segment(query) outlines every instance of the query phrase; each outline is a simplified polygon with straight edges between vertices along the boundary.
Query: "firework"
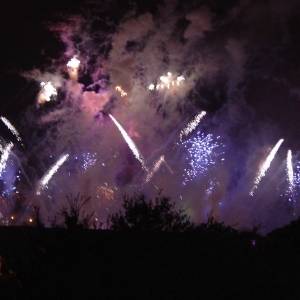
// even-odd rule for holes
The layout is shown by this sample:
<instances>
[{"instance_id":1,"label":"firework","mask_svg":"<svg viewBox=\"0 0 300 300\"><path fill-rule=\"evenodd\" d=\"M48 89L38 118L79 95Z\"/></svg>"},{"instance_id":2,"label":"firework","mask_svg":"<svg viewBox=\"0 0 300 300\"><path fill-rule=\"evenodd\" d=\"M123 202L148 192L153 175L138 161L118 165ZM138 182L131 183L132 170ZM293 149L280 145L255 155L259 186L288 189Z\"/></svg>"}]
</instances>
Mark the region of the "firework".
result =
<instances>
[{"instance_id":1,"label":"firework","mask_svg":"<svg viewBox=\"0 0 300 300\"><path fill-rule=\"evenodd\" d=\"M287 155L287 164L286 169L287 173L287 177L289 185L289 191L291 195L293 195L294 185L294 178L292 162L292 154L291 150L288 150Z\"/></svg>"},{"instance_id":2,"label":"firework","mask_svg":"<svg viewBox=\"0 0 300 300\"><path fill-rule=\"evenodd\" d=\"M135 156L140 162L142 166L142 168L148 172L149 171L147 167L145 165L144 160L138 149L134 143L123 128L122 127L113 116L109 114L110 117L116 125L121 133L126 142L131 150Z\"/></svg>"},{"instance_id":3,"label":"firework","mask_svg":"<svg viewBox=\"0 0 300 300\"><path fill-rule=\"evenodd\" d=\"M44 187L49 181L52 177L57 171L59 168L65 161L68 157L69 155L67 154L62 157L52 166L51 167L47 172L42 178L39 183L39 185L36 194L39 195L40 195L41 189L45 188Z\"/></svg>"},{"instance_id":4,"label":"firework","mask_svg":"<svg viewBox=\"0 0 300 300\"><path fill-rule=\"evenodd\" d=\"M46 82L48 83L42 82L41 81L40 87L41 85L41 90L38 97L38 101L41 105L42 104L46 101L50 101L52 97L57 95L57 91L54 86L53 86L51 82Z\"/></svg>"},{"instance_id":5,"label":"firework","mask_svg":"<svg viewBox=\"0 0 300 300\"><path fill-rule=\"evenodd\" d=\"M5 147L2 152L0 163L0 176L2 176L2 174L6 166L7 161L10 154L11 150L13 146L12 142L8 143Z\"/></svg>"},{"instance_id":6,"label":"firework","mask_svg":"<svg viewBox=\"0 0 300 300\"><path fill-rule=\"evenodd\" d=\"M155 86L152 82L149 86L148 89L151 90L158 90L169 89L173 87L178 86L182 83L181 82L185 80L185 78L181 75L179 76L175 79L171 72L169 72L168 71L167 76L160 76L160 83L159 83L156 85Z\"/></svg>"},{"instance_id":7,"label":"firework","mask_svg":"<svg viewBox=\"0 0 300 300\"><path fill-rule=\"evenodd\" d=\"M158 170L160 166L164 160L164 155L162 155L156 162L153 167L151 171L148 173L147 174L144 180L143 184L144 184L148 183L153 176Z\"/></svg>"},{"instance_id":8,"label":"firework","mask_svg":"<svg viewBox=\"0 0 300 300\"><path fill-rule=\"evenodd\" d=\"M262 177L264 177L267 170L269 169L270 165L274 158L279 148L284 140L285 139L280 139L271 151L267 158L266 159L260 167L257 175L254 181L254 184L249 194L252 196L253 196L255 190L257 189Z\"/></svg>"},{"instance_id":9,"label":"firework","mask_svg":"<svg viewBox=\"0 0 300 300\"><path fill-rule=\"evenodd\" d=\"M198 132L196 137L188 140L182 144L188 149L189 155L190 162L189 163L191 167L190 169L184 169L186 176L185 181L189 181L190 179L195 177L199 173L203 173L208 170L208 167L215 164L217 157L221 156L225 153L220 150L216 151L220 147L224 147L223 143L215 142L213 139L213 135L211 134L205 135ZM222 162L225 158L221 158ZM217 137L218 140L221 137Z\"/></svg>"},{"instance_id":10,"label":"firework","mask_svg":"<svg viewBox=\"0 0 300 300\"><path fill-rule=\"evenodd\" d=\"M7 127L16 137L18 141L22 141L21 140L19 133L15 127L11 124L9 120L4 117L1 117L1 119L3 122Z\"/></svg>"},{"instance_id":11,"label":"firework","mask_svg":"<svg viewBox=\"0 0 300 300\"><path fill-rule=\"evenodd\" d=\"M84 161L82 166L84 170L84 172L86 172L88 168L96 164L97 160L96 155L98 154L94 153L92 154L88 153L84 153L83 156Z\"/></svg>"},{"instance_id":12,"label":"firework","mask_svg":"<svg viewBox=\"0 0 300 300\"><path fill-rule=\"evenodd\" d=\"M115 89L120 92L122 98L123 97L127 96L127 93L123 90L121 86L116 86L116 88Z\"/></svg>"},{"instance_id":13,"label":"firework","mask_svg":"<svg viewBox=\"0 0 300 300\"><path fill-rule=\"evenodd\" d=\"M194 117L180 133L180 136L179 136L181 143L182 141L182 136L184 135L186 136L192 132L197 126L200 122L202 118L206 115L206 112L204 111L202 111Z\"/></svg>"},{"instance_id":14,"label":"firework","mask_svg":"<svg viewBox=\"0 0 300 300\"><path fill-rule=\"evenodd\" d=\"M71 79L76 80L78 79L78 70L80 66L80 61L78 60L76 54L67 64L69 75Z\"/></svg>"}]
</instances>

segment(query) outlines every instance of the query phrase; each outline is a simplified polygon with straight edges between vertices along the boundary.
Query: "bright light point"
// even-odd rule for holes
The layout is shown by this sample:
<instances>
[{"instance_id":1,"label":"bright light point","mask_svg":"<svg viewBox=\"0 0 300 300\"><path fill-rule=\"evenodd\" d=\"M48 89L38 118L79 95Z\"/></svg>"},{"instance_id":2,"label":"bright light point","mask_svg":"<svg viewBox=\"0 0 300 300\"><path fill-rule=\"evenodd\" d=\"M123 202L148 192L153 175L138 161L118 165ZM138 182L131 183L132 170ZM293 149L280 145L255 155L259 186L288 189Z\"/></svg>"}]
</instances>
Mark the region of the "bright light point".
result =
<instances>
[{"instance_id":1,"label":"bright light point","mask_svg":"<svg viewBox=\"0 0 300 300\"><path fill-rule=\"evenodd\" d=\"M11 216L12 221L14 218L14 216Z\"/></svg>"},{"instance_id":2,"label":"bright light point","mask_svg":"<svg viewBox=\"0 0 300 300\"><path fill-rule=\"evenodd\" d=\"M32 220L30 217L29 222L33 222L33 218Z\"/></svg>"},{"instance_id":3,"label":"bright light point","mask_svg":"<svg viewBox=\"0 0 300 300\"><path fill-rule=\"evenodd\" d=\"M178 82L185 80L185 79L182 75L178 77L177 76L177 81L180 81Z\"/></svg>"},{"instance_id":4,"label":"bright light point","mask_svg":"<svg viewBox=\"0 0 300 300\"><path fill-rule=\"evenodd\" d=\"M154 90L155 89L155 85L154 84L150 84L149 86L149 90Z\"/></svg>"},{"instance_id":5,"label":"bright light point","mask_svg":"<svg viewBox=\"0 0 300 300\"><path fill-rule=\"evenodd\" d=\"M67 63L67 67L74 69L78 69L80 65L80 61L78 60L76 55Z\"/></svg>"},{"instance_id":6,"label":"bright light point","mask_svg":"<svg viewBox=\"0 0 300 300\"><path fill-rule=\"evenodd\" d=\"M270 153L260 168L258 173L254 181L254 184L249 194L249 195L253 196L254 192L258 187L260 180L264 177L267 170L269 169L270 165L274 158L279 148L284 140L285 139L280 139L271 151Z\"/></svg>"},{"instance_id":7,"label":"bright light point","mask_svg":"<svg viewBox=\"0 0 300 300\"><path fill-rule=\"evenodd\" d=\"M121 86L116 86L116 88L115 89L120 92L122 98L123 97L127 96L127 93L123 90Z\"/></svg>"}]
</instances>

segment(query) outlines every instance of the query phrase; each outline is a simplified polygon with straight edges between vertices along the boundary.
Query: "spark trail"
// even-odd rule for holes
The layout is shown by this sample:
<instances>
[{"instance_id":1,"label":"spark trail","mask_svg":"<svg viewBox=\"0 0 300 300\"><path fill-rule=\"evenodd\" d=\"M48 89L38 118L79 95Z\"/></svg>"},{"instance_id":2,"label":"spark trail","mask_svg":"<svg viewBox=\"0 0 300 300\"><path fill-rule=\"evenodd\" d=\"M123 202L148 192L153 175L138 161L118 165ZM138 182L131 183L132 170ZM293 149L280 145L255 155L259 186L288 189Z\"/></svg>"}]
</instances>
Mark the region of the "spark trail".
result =
<instances>
[{"instance_id":1,"label":"spark trail","mask_svg":"<svg viewBox=\"0 0 300 300\"><path fill-rule=\"evenodd\" d=\"M269 169L270 165L274 158L279 148L284 140L285 139L280 139L271 151L270 153L264 162L261 166L256 177L254 181L254 184L249 194L252 196L254 195L254 191L257 189L262 177L264 177L267 170Z\"/></svg>"},{"instance_id":2,"label":"spark trail","mask_svg":"<svg viewBox=\"0 0 300 300\"><path fill-rule=\"evenodd\" d=\"M162 163L163 161L164 163L164 155L162 155L156 162L153 167L151 171L147 174L145 179L144 180L143 184L144 184L148 183L153 176L158 170L160 167Z\"/></svg>"},{"instance_id":3,"label":"spark trail","mask_svg":"<svg viewBox=\"0 0 300 300\"><path fill-rule=\"evenodd\" d=\"M11 150L13 146L12 142L8 143L5 147L2 152L0 163L0 176L2 176L2 172L3 172L6 166L7 161L10 154Z\"/></svg>"},{"instance_id":4,"label":"spark trail","mask_svg":"<svg viewBox=\"0 0 300 300\"><path fill-rule=\"evenodd\" d=\"M148 172L149 172L149 170L146 166L144 162L144 160L138 149L132 140L126 132L113 116L109 114L110 117L118 128L126 142L131 150L135 156L140 162L142 166L142 168Z\"/></svg>"},{"instance_id":5,"label":"spark trail","mask_svg":"<svg viewBox=\"0 0 300 300\"><path fill-rule=\"evenodd\" d=\"M21 137L20 137L19 133L16 128L12 125L10 121L4 117L1 117L1 119L3 122L7 127L16 137L18 141L21 141Z\"/></svg>"},{"instance_id":6,"label":"spark trail","mask_svg":"<svg viewBox=\"0 0 300 300\"><path fill-rule=\"evenodd\" d=\"M41 191L44 187L49 181L52 177L57 171L59 168L65 161L68 158L69 154L67 154L62 157L52 166L50 168L47 172L42 178L39 183L36 194L39 195L40 195Z\"/></svg>"},{"instance_id":7,"label":"spark trail","mask_svg":"<svg viewBox=\"0 0 300 300\"><path fill-rule=\"evenodd\" d=\"M287 177L289 185L289 192L293 197L294 187L294 176L292 162L292 154L291 150L288 150L287 155L287 164L286 169L287 173Z\"/></svg>"},{"instance_id":8,"label":"spark trail","mask_svg":"<svg viewBox=\"0 0 300 300\"><path fill-rule=\"evenodd\" d=\"M206 115L206 112L204 111L202 111L194 117L180 133L180 136L179 136L181 143L183 135L187 136L189 134L195 129L200 122L202 118Z\"/></svg>"}]
</instances>

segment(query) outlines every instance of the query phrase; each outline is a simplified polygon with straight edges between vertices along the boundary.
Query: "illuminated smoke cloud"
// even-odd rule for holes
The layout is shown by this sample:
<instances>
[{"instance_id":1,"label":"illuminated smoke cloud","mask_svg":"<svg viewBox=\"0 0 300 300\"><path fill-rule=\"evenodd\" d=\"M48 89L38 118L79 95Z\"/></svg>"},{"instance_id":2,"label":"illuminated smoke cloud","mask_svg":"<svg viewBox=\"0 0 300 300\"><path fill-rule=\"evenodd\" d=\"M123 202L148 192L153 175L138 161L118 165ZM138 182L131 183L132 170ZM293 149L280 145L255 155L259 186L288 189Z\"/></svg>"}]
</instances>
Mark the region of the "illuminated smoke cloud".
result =
<instances>
[{"instance_id":1,"label":"illuminated smoke cloud","mask_svg":"<svg viewBox=\"0 0 300 300\"><path fill-rule=\"evenodd\" d=\"M266 159L261 166L256 177L254 181L254 184L249 194L252 196L254 195L254 191L257 189L260 182L263 176L264 177L265 175L267 170L269 169L270 165L274 158L278 150L282 143L283 143L284 139L280 139L271 151L267 158Z\"/></svg>"}]
</instances>

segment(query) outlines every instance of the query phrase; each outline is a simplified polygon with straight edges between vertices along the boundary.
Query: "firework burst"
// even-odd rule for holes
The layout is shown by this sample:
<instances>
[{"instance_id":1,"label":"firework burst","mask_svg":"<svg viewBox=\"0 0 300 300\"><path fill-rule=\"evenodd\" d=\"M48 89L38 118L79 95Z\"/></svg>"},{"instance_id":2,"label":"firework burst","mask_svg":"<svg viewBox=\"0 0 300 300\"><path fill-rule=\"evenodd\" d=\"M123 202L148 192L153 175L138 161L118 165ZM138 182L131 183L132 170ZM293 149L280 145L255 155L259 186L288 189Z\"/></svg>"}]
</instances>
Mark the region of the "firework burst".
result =
<instances>
[{"instance_id":1,"label":"firework burst","mask_svg":"<svg viewBox=\"0 0 300 300\"><path fill-rule=\"evenodd\" d=\"M225 153L221 149L226 146L221 143L214 141L212 134L205 135L202 133L198 132L196 137L190 139L183 143L184 147L188 148L189 155L188 160L190 160L189 165L192 167L188 169L184 169L186 176L185 181L188 181L195 177L199 173L203 173L208 170L209 166L213 165L217 162L217 157L221 156ZM222 162L225 158L221 158ZM221 138L218 135L217 139Z\"/></svg>"}]
</instances>

